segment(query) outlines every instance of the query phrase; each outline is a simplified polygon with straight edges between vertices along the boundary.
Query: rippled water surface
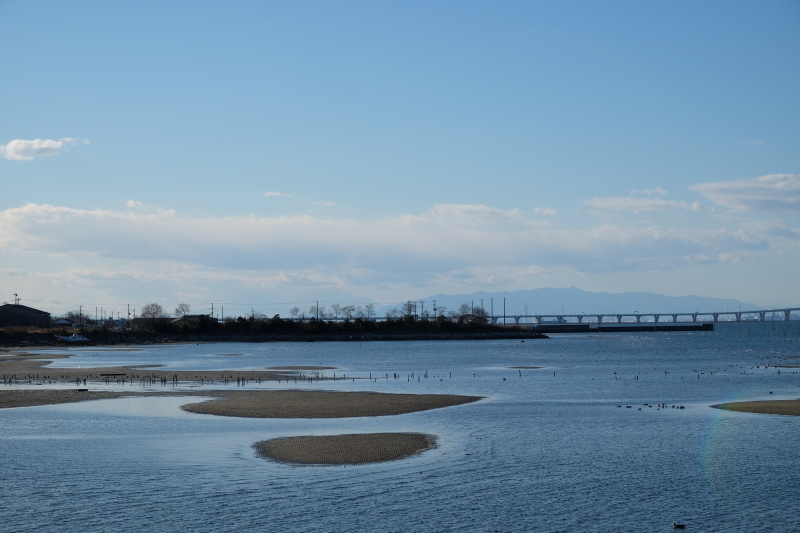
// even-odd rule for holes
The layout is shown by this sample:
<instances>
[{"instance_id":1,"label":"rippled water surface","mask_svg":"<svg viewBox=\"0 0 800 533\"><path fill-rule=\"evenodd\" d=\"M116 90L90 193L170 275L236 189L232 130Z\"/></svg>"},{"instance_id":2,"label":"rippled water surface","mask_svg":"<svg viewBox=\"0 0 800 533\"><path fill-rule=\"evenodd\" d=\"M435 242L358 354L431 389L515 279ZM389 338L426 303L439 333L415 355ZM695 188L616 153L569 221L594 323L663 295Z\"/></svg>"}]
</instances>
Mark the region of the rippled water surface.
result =
<instances>
[{"instance_id":1,"label":"rippled water surface","mask_svg":"<svg viewBox=\"0 0 800 533\"><path fill-rule=\"evenodd\" d=\"M228 418L185 413L178 407L199 398L130 398L0 411L0 454L4 466L0 497L0 531L107 531L665 531L680 521L691 531L800 531L800 460L796 455L800 418L725 412L708 406L732 400L800 397L800 374L794 369L771 366L800 364L799 324L770 324L721 324L715 333L565 335L536 341L213 344L145 347L137 351L69 350L73 357L54 361L53 366L161 365L182 370L260 369L284 365L325 365L348 380L251 385L247 388L296 388L480 395L486 400L456 407L393 417L328 420L269 420ZM257 458L251 444L272 437L409 430L437 435L439 447L411 459L374 465L339 467L294 467ZM184 383L166 390L226 388L223 384ZM539 366L538 370L508 367Z\"/></svg>"}]
</instances>

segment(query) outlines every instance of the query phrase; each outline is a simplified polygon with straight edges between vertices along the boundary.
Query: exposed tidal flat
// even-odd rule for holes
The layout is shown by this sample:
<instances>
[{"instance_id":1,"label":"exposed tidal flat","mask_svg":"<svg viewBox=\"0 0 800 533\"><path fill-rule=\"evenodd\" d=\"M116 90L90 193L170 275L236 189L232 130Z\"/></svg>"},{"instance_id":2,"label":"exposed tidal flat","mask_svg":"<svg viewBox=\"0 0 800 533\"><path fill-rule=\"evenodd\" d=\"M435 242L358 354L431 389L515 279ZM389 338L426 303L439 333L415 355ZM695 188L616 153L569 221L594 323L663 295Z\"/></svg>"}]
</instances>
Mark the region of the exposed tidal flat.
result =
<instances>
[{"instance_id":1,"label":"exposed tidal flat","mask_svg":"<svg viewBox=\"0 0 800 533\"><path fill-rule=\"evenodd\" d=\"M784 531L800 529L795 500L800 463L792 456L800 418L717 410L710 406L737 401L792 400L800 396L800 374L789 366L800 356L797 324L773 329L767 324L722 326L714 333L563 335L532 343L509 340L416 342L255 344L233 343L143 347L124 352L75 347L58 352L68 356L37 367L41 379L0 386L0 391L78 390L76 383L42 384L41 373L128 368L187 376L174 383L88 379L86 394L115 393L123 397L76 403L0 410L0 452L6 461L0 519L21 531L46 528L70 531L121 529L221 531L269 530L371 531L661 531L680 521L693 531ZM322 418L252 418L195 414L180 406L218 404L220 396L272 392L367 393L366 399L386 395L433 395L481 397L481 401L393 415ZM256 443L284 444L289 452L315 444L316 437L332 437L333 451L366 445L373 451L382 435L409 435L433 445L393 461L318 468L295 467L296 458L265 460ZM278 372L276 379L236 380L247 372ZM193 371L217 374L213 383L192 377ZM295 384L292 373L312 378Z\"/></svg>"}]
</instances>

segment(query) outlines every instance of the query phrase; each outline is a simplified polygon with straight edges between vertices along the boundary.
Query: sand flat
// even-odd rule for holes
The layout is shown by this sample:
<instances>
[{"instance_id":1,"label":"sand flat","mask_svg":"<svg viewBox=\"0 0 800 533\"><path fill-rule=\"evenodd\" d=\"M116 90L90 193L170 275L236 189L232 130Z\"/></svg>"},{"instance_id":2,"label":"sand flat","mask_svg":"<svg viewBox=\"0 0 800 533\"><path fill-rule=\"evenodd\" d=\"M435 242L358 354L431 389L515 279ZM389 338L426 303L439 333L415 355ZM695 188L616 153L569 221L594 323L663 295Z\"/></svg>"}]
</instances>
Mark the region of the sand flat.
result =
<instances>
[{"instance_id":1,"label":"sand flat","mask_svg":"<svg viewBox=\"0 0 800 533\"><path fill-rule=\"evenodd\" d=\"M334 370L338 367L323 366L305 365L291 365L289 366L278 366L268 367L272 370Z\"/></svg>"},{"instance_id":2,"label":"sand flat","mask_svg":"<svg viewBox=\"0 0 800 533\"><path fill-rule=\"evenodd\" d=\"M15 389L5 390L0 390L0 409L62 404L121 397L122 396L130 396L130 393L122 393L103 391L98 391L92 392L84 390L72 389L42 389L26 390Z\"/></svg>"},{"instance_id":3,"label":"sand flat","mask_svg":"<svg viewBox=\"0 0 800 533\"><path fill-rule=\"evenodd\" d=\"M188 403L181 408L189 412L222 416L257 418L339 418L396 415L464 404L482 399L474 396L419 394L389 394L381 393L292 390L283 391L265 390L209 390L148 392L134 391L96 391L76 389L39 389L0 389L0 409L9 408L59 404L110 398L145 396L193 396L212 397L216 399L195 403Z\"/></svg>"},{"instance_id":4,"label":"sand flat","mask_svg":"<svg viewBox=\"0 0 800 533\"><path fill-rule=\"evenodd\" d=\"M205 402L183 405L183 409L192 413L254 418L336 418L390 416L459 405L476 401L482 397L451 395L429 394L392 394L368 392L353 392L289 390L281 391L210 391L220 399Z\"/></svg>"},{"instance_id":5,"label":"sand flat","mask_svg":"<svg viewBox=\"0 0 800 533\"><path fill-rule=\"evenodd\" d=\"M259 456L275 461L300 465L352 465L391 461L406 458L436 447L436 440L434 436L417 433L373 433L371 434L353 434L318 436L305 436L278 438L259 442L254 445Z\"/></svg>"},{"instance_id":6,"label":"sand flat","mask_svg":"<svg viewBox=\"0 0 800 533\"><path fill-rule=\"evenodd\" d=\"M743 412L769 414L800 416L800 399L796 400L769 400L761 401L733 402L715 405L711 407L727 410Z\"/></svg>"}]
</instances>

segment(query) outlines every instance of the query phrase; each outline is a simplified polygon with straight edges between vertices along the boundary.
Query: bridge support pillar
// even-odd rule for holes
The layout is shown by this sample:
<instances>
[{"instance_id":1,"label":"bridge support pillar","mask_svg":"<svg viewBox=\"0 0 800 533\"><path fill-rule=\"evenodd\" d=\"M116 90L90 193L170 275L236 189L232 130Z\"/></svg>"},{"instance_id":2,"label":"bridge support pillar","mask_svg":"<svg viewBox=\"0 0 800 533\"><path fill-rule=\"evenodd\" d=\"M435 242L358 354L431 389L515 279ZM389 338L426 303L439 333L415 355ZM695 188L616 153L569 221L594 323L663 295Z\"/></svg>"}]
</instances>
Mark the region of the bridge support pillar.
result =
<instances>
[{"instance_id":1,"label":"bridge support pillar","mask_svg":"<svg viewBox=\"0 0 800 533\"><path fill-rule=\"evenodd\" d=\"M760 312L758 313L760 322L764 322L765 321L765 317L766 313L764 312Z\"/></svg>"},{"instance_id":2,"label":"bridge support pillar","mask_svg":"<svg viewBox=\"0 0 800 533\"><path fill-rule=\"evenodd\" d=\"M519 325L520 319L522 317L518 316L514 316L515 324Z\"/></svg>"},{"instance_id":3,"label":"bridge support pillar","mask_svg":"<svg viewBox=\"0 0 800 533\"><path fill-rule=\"evenodd\" d=\"M675 323L679 320L677 319L678 315L677 314L673 314L672 316L673 320L673 323Z\"/></svg>"},{"instance_id":4,"label":"bridge support pillar","mask_svg":"<svg viewBox=\"0 0 800 533\"><path fill-rule=\"evenodd\" d=\"M692 322L697 322L697 316L699 315L695 314L692 314Z\"/></svg>"},{"instance_id":5,"label":"bridge support pillar","mask_svg":"<svg viewBox=\"0 0 800 533\"><path fill-rule=\"evenodd\" d=\"M715 323L718 322L719 313L714 313L712 314L713 318L713 322Z\"/></svg>"},{"instance_id":6,"label":"bridge support pillar","mask_svg":"<svg viewBox=\"0 0 800 533\"><path fill-rule=\"evenodd\" d=\"M620 323L622 323L622 315L616 315L618 325Z\"/></svg>"},{"instance_id":7,"label":"bridge support pillar","mask_svg":"<svg viewBox=\"0 0 800 533\"><path fill-rule=\"evenodd\" d=\"M655 314L654 316L653 314L655 323L658 323L660 318L660 316L659 314Z\"/></svg>"},{"instance_id":8,"label":"bridge support pillar","mask_svg":"<svg viewBox=\"0 0 800 533\"><path fill-rule=\"evenodd\" d=\"M602 324L602 319L605 317L602 315L597 315L598 326L600 324Z\"/></svg>"},{"instance_id":9,"label":"bridge support pillar","mask_svg":"<svg viewBox=\"0 0 800 533\"><path fill-rule=\"evenodd\" d=\"M790 310L786 310L785 312L784 310L785 320L785 321L789 321L790 319L790 315L791 311Z\"/></svg>"},{"instance_id":10,"label":"bridge support pillar","mask_svg":"<svg viewBox=\"0 0 800 533\"><path fill-rule=\"evenodd\" d=\"M741 315L743 315L739 312L738 312L736 313L735 314L737 323L741 321Z\"/></svg>"}]
</instances>

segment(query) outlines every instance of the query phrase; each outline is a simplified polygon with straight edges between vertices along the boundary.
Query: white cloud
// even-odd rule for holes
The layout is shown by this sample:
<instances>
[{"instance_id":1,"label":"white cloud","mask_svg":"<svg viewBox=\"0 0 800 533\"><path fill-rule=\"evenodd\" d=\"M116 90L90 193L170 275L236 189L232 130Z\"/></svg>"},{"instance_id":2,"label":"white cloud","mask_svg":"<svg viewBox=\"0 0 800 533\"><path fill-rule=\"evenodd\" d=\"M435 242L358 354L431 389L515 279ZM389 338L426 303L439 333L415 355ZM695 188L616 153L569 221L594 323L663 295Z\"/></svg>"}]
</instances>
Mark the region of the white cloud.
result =
<instances>
[{"instance_id":1,"label":"white cloud","mask_svg":"<svg viewBox=\"0 0 800 533\"><path fill-rule=\"evenodd\" d=\"M559 213L556 209L552 208L534 208L533 213L538 215L551 216L555 216Z\"/></svg>"},{"instance_id":2,"label":"white cloud","mask_svg":"<svg viewBox=\"0 0 800 533\"><path fill-rule=\"evenodd\" d=\"M667 191L659 187L654 188L646 190L634 190L630 191L630 194L634 194L652 196L652 195L665 196L668 194Z\"/></svg>"},{"instance_id":3,"label":"white cloud","mask_svg":"<svg viewBox=\"0 0 800 533\"><path fill-rule=\"evenodd\" d=\"M0 145L0 156L10 160L16 160L27 161L40 157L57 155L64 151L68 145L89 144L88 140L76 138L62 138L58 140L42 139L29 140L17 139L11 141L5 145Z\"/></svg>"},{"instance_id":4,"label":"white cloud","mask_svg":"<svg viewBox=\"0 0 800 533\"><path fill-rule=\"evenodd\" d=\"M644 212L657 211L666 211L670 212L687 211L693 212L708 211L709 209L697 202L692 203L652 198L615 197L584 199L584 203L594 208L606 211L618 212L629 211L635 214L640 214Z\"/></svg>"},{"instance_id":5,"label":"white cloud","mask_svg":"<svg viewBox=\"0 0 800 533\"><path fill-rule=\"evenodd\" d=\"M293 195L285 193L273 191L268 191L270 192L264 192L264 196L269 197L292 197Z\"/></svg>"},{"instance_id":6,"label":"white cloud","mask_svg":"<svg viewBox=\"0 0 800 533\"><path fill-rule=\"evenodd\" d=\"M725 182L702 183L694 185L690 189L698 191L711 201L737 211L756 211L770 214L781 213L788 213L795 214L800 213L800 175L794 174L773 174L750 179L742 179Z\"/></svg>"}]
</instances>

